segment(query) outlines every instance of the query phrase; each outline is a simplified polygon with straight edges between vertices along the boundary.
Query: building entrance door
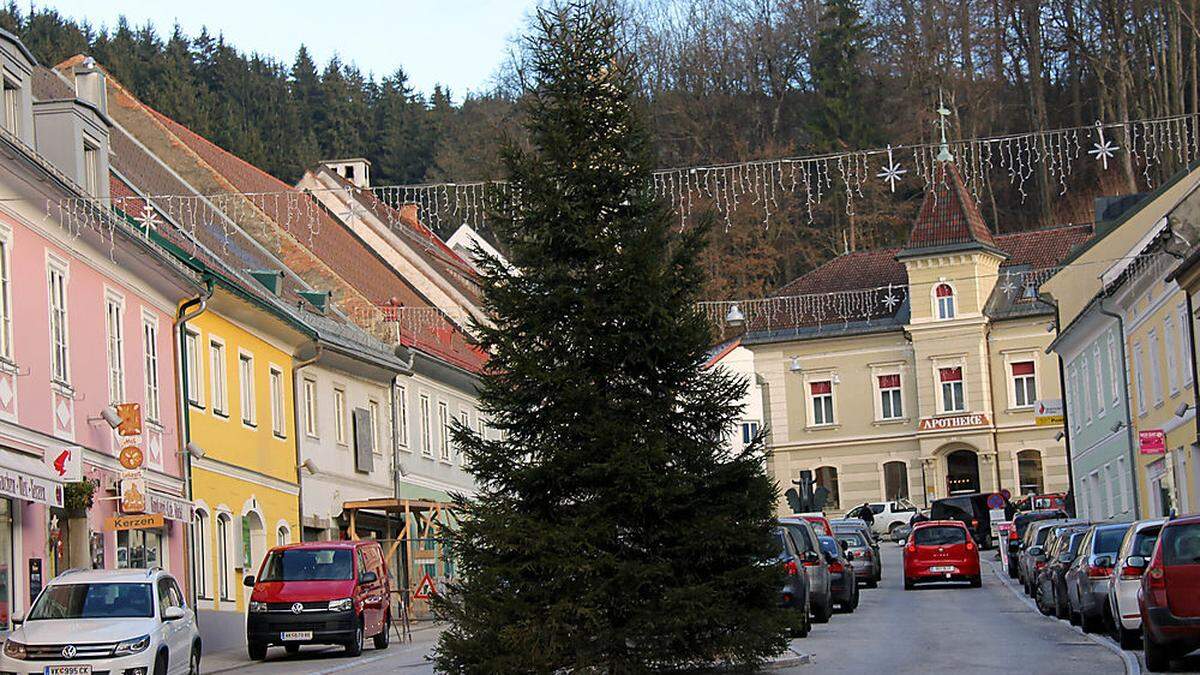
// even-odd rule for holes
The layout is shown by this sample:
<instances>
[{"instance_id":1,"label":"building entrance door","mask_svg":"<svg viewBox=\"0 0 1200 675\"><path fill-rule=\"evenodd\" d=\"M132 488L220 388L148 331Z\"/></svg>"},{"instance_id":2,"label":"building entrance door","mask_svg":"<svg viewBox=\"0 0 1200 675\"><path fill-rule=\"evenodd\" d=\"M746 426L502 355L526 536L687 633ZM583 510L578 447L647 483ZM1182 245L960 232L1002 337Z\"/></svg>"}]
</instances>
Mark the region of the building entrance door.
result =
<instances>
[{"instance_id":1,"label":"building entrance door","mask_svg":"<svg viewBox=\"0 0 1200 675\"><path fill-rule=\"evenodd\" d=\"M949 495L980 492L980 482L978 454L970 450L960 449L951 453L946 457L947 471L947 490Z\"/></svg>"}]
</instances>

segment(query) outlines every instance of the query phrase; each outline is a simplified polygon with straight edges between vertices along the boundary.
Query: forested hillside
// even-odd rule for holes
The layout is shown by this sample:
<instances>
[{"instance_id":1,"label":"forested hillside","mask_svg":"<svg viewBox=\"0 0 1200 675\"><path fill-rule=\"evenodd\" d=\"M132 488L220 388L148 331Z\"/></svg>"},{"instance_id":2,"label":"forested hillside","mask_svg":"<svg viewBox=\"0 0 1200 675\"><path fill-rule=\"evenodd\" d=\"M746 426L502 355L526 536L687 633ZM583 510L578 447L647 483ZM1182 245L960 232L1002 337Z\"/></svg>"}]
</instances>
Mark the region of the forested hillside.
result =
<instances>
[{"instance_id":1,"label":"forested hillside","mask_svg":"<svg viewBox=\"0 0 1200 675\"><path fill-rule=\"evenodd\" d=\"M643 91L663 166L695 165L903 144L933 140L939 94L943 95L954 139L1030 130L1195 113L1200 95L1198 0L679 0L621 2L630 39L641 59ZM318 65L302 46L291 64L241 51L210 31L190 36L168 27L118 25L102 31L66 20L50 8L23 12L13 3L0 16L0 25L20 35L41 62L51 65L75 53L88 52L146 102L288 182L320 158L363 155L373 160L377 184L496 178L501 138L520 137L522 46L498 70L495 87L455 103L446 90L413 92L399 62L390 74L365 74L349 62L353 54ZM834 195L812 211L786 199L769 230L755 214L739 214L716 229L709 257L712 297L760 294L842 250L892 244L903 236L922 189L912 180L890 192L883 181L871 181L850 210ZM1178 166L1167 158L1143 171L1118 152L1114 171L1080 170L1063 190L1039 170L1023 193L1000 178L980 198L991 226L1002 231L1090 219L1092 196L1144 189Z\"/></svg>"}]
</instances>

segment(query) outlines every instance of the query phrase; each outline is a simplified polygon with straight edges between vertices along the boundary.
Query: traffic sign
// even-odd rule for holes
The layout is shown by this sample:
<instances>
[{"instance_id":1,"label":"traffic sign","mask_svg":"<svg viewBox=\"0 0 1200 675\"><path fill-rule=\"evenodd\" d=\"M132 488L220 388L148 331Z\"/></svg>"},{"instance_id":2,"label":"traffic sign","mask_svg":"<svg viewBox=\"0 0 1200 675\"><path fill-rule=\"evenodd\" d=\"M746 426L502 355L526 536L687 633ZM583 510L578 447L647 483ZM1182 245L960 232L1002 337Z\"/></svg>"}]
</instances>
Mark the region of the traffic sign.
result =
<instances>
[{"instance_id":1,"label":"traffic sign","mask_svg":"<svg viewBox=\"0 0 1200 675\"><path fill-rule=\"evenodd\" d=\"M430 599L436 592L433 580L427 572L421 580L416 590L413 595L413 599Z\"/></svg>"},{"instance_id":2,"label":"traffic sign","mask_svg":"<svg viewBox=\"0 0 1200 675\"><path fill-rule=\"evenodd\" d=\"M989 509L1003 509L1006 501L1003 495L998 493L994 493L989 495L986 502Z\"/></svg>"}]
</instances>

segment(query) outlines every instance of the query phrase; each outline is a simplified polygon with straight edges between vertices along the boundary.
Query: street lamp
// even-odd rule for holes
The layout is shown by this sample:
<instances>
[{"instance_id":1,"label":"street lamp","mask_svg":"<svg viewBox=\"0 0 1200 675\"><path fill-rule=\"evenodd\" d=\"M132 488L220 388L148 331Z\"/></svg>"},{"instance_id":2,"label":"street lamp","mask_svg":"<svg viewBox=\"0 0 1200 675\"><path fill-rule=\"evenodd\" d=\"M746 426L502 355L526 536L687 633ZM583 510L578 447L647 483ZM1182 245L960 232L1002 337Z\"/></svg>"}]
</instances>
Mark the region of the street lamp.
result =
<instances>
[{"instance_id":1,"label":"street lamp","mask_svg":"<svg viewBox=\"0 0 1200 675\"><path fill-rule=\"evenodd\" d=\"M1177 408L1174 413L1176 416L1181 418L1185 416L1189 410L1190 410L1194 407L1190 404L1183 401Z\"/></svg>"},{"instance_id":2,"label":"street lamp","mask_svg":"<svg viewBox=\"0 0 1200 675\"><path fill-rule=\"evenodd\" d=\"M745 316L738 304L735 303L731 305L725 319L727 324L733 327L741 327L745 322Z\"/></svg>"}]
</instances>

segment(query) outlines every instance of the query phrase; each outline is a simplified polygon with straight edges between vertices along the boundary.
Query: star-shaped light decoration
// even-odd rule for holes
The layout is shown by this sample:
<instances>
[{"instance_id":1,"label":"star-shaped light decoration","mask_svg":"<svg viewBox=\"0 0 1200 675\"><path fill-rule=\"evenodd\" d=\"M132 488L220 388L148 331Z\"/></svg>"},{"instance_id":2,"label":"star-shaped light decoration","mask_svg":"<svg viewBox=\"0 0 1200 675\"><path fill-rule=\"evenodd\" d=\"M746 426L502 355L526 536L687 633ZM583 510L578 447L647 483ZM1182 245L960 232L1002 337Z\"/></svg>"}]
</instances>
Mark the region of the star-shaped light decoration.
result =
<instances>
[{"instance_id":1,"label":"star-shaped light decoration","mask_svg":"<svg viewBox=\"0 0 1200 675\"><path fill-rule=\"evenodd\" d=\"M1119 147L1110 140L1106 139L1104 135L1104 129L1101 123L1097 121L1096 125L1098 136L1098 141L1093 144L1093 149L1087 152L1101 162L1104 170L1108 169L1108 160L1114 156Z\"/></svg>"},{"instance_id":2,"label":"star-shaped light decoration","mask_svg":"<svg viewBox=\"0 0 1200 675\"><path fill-rule=\"evenodd\" d=\"M152 230L156 230L159 224L157 213L147 202L140 217L136 220L142 227L147 238L148 238Z\"/></svg>"},{"instance_id":3,"label":"star-shaped light decoration","mask_svg":"<svg viewBox=\"0 0 1200 675\"><path fill-rule=\"evenodd\" d=\"M890 313L900 301L900 298L894 294L891 288L889 286L887 294L881 301Z\"/></svg>"},{"instance_id":4,"label":"star-shaped light decoration","mask_svg":"<svg viewBox=\"0 0 1200 675\"><path fill-rule=\"evenodd\" d=\"M899 164L894 161L892 148L889 143L887 150L888 161L886 164L876 176L889 184L891 192L894 192L896 183L902 179L903 174L907 173L907 170L902 168Z\"/></svg>"},{"instance_id":5,"label":"star-shaped light decoration","mask_svg":"<svg viewBox=\"0 0 1200 675\"><path fill-rule=\"evenodd\" d=\"M1005 282L1001 286L1001 288L1006 294L1011 295L1017 288L1015 284L1013 283L1011 275L1005 274Z\"/></svg>"}]
</instances>

